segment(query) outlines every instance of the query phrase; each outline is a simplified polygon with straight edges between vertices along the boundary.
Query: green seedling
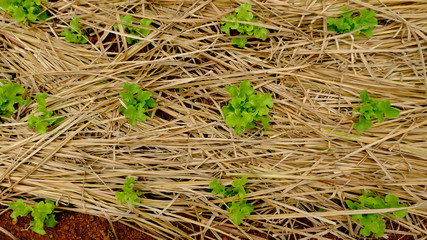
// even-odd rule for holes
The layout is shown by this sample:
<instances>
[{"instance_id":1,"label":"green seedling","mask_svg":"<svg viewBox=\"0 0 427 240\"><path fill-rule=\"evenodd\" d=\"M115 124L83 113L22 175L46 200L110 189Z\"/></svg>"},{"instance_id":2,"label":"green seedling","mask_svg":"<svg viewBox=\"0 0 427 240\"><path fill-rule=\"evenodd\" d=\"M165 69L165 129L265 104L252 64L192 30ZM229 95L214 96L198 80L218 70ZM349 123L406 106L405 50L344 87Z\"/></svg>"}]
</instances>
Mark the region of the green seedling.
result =
<instances>
[{"instance_id":1,"label":"green seedling","mask_svg":"<svg viewBox=\"0 0 427 240\"><path fill-rule=\"evenodd\" d=\"M1 117L9 118L11 117L13 113L17 110L18 106L19 105L23 105L29 102L29 101L23 99L21 95L25 92L25 89L18 84L13 82L10 82L6 83L2 81L0 83L0 124L4 121Z\"/></svg>"},{"instance_id":2,"label":"green seedling","mask_svg":"<svg viewBox=\"0 0 427 240\"><path fill-rule=\"evenodd\" d=\"M407 204L399 204L399 198L392 194L388 195L383 199L379 197L372 197L372 192L366 190L359 198L360 203L349 200L346 201L347 206L352 210L369 209L375 209L396 208L407 207ZM383 237L386 225L382 218L381 214L356 214L351 217L355 221L357 220L365 227L360 230L360 234L366 236L370 236L371 232L375 233L375 237ZM406 217L407 209L401 210L393 211L394 216L401 217ZM392 219L394 219L389 212L388 213L384 213L384 215Z\"/></svg>"},{"instance_id":3,"label":"green seedling","mask_svg":"<svg viewBox=\"0 0 427 240\"><path fill-rule=\"evenodd\" d=\"M9 208L13 210L12 214L10 216L16 221L19 216L23 217L29 215L27 214L31 212L33 219L30 223L32 225L30 229L38 234L45 235L46 233L44 229L44 225L53 228L58 223L55 219L55 215L54 215L53 211L55 207L54 202L50 200L41 201L33 208L28 206L24 203L22 199L18 199L17 201L13 201L10 205Z\"/></svg>"},{"instance_id":4,"label":"green seedling","mask_svg":"<svg viewBox=\"0 0 427 240\"><path fill-rule=\"evenodd\" d=\"M243 177L244 178L234 180L232 183L232 188L225 189L225 185L218 183L218 179L216 178L208 185L212 190L212 195L217 195L217 194L221 195L225 198L236 196L239 196L240 201L232 200L232 202L227 204L227 208L230 213L229 217L236 225L240 225L242 220L247 216L249 216L254 210L254 205L246 203L246 200L242 200L246 197L247 190L243 186L248 182L247 178Z\"/></svg>"},{"instance_id":5,"label":"green seedling","mask_svg":"<svg viewBox=\"0 0 427 240\"><path fill-rule=\"evenodd\" d=\"M128 117L130 125L136 125L136 121L137 119L145 123L146 119L145 111L149 109L157 106L156 102L152 97L153 94L147 91L140 90L136 84L131 84L125 83L123 87L125 92L121 92L120 95L125 106L118 110L123 113L127 119Z\"/></svg>"},{"instance_id":6,"label":"green seedling","mask_svg":"<svg viewBox=\"0 0 427 240\"><path fill-rule=\"evenodd\" d=\"M145 29L150 27L151 21L150 19L145 19L145 18L140 20L140 26L144 27L146 28L140 28L129 25L122 25L123 29L123 31L128 32L128 33L137 37L145 37L149 35L151 31L152 30L147 29ZM130 15L126 15L120 18L121 21L126 23L131 24L133 23L132 16ZM129 45L140 41L140 40L130 37L126 37L126 41ZM119 29L118 23L113 26L117 29Z\"/></svg>"},{"instance_id":7,"label":"green seedling","mask_svg":"<svg viewBox=\"0 0 427 240\"><path fill-rule=\"evenodd\" d=\"M236 30L242 35L246 35L253 36L260 39L265 40L269 32L267 28L255 26L250 24L240 23L238 22L246 22L262 24L262 22L258 21L249 10L253 7L248 3L244 3L239 7L235 9L234 13L230 14L227 18L222 18L221 23L221 30L227 34L230 35L231 30ZM247 37L242 37L238 38L232 38L232 44L236 45L240 48L244 48L247 42Z\"/></svg>"},{"instance_id":8,"label":"green seedling","mask_svg":"<svg viewBox=\"0 0 427 240\"><path fill-rule=\"evenodd\" d=\"M123 204L127 203L132 205L132 206L136 208L139 207L133 203L140 203L141 201L141 199L139 198L141 194L136 194L138 193L134 192L134 186L133 181L134 183L135 179L134 177L126 177L126 181L123 186L122 189L124 191L120 192L116 192L115 195L118 201Z\"/></svg>"},{"instance_id":9,"label":"green seedling","mask_svg":"<svg viewBox=\"0 0 427 240\"><path fill-rule=\"evenodd\" d=\"M359 118L359 122L354 125L354 127L358 132L362 132L370 128L373 124L372 120L377 118L379 123L384 122L384 116L388 118L395 118L400 115L400 111L390 106L390 101L386 100L378 100L373 98L369 98L367 90L363 90L360 94L360 98L362 101L362 106L352 109L356 112L356 116Z\"/></svg>"},{"instance_id":10,"label":"green seedling","mask_svg":"<svg viewBox=\"0 0 427 240\"><path fill-rule=\"evenodd\" d=\"M33 115L30 115L28 119L28 126L31 128L35 126L36 133L37 132L42 134L47 132L47 127L57 124L65 119L65 117L63 117L57 118L57 115L53 114L53 112L52 111L48 111L46 107L46 98L47 94L45 93L40 93L35 96L35 97L38 107L36 111L42 113L42 114L37 116Z\"/></svg>"},{"instance_id":11,"label":"green seedling","mask_svg":"<svg viewBox=\"0 0 427 240\"><path fill-rule=\"evenodd\" d=\"M376 13L372 10L362 9L360 11L360 16L352 18L353 12L349 9L344 7L339 9L341 11L345 11L345 13L340 14L340 18L327 18L326 22L328 23L328 31L334 31L340 34L351 32L360 29L353 34L357 35L361 33L370 38L373 34L373 30L378 21L375 17Z\"/></svg>"},{"instance_id":12,"label":"green seedling","mask_svg":"<svg viewBox=\"0 0 427 240\"><path fill-rule=\"evenodd\" d=\"M48 1L46 0L0 0L0 6L3 10L12 15L12 16L17 22L21 22L27 24L30 22L33 22L37 20L43 21L47 19L48 17L47 13L43 8L41 4L42 1Z\"/></svg>"},{"instance_id":13,"label":"green seedling","mask_svg":"<svg viewBox=\"0 0 427 240\"><path fill-rule=\"evenodd\" d=\"M82 32L82 31L79 26L79 22L80 18L78 17L74 17L70 23L71 29L67 29L62 32L61 33L60 35L65 37L65 41L72 43L76 43L81 44L87 43L87 36L83 35Z\"/></svg>"},{"instance_id":14,"label":"green seedling","mask_svg":"<svg viewBox=\"0 0 427 240\"><path fill-rule=\"evenodd\" d=\"M268 130L268 125L270 118L266 116L271 108L273 107L273 99L269 93L264 94L256 93L248 81L244 81L240 83L240 87L232 86L227 86L226 90L229 92L232 99L228 101L228 106L223 106L222 109L225 119L227 125L234 128L235 132L239 134L243 133L243 128L250 129L254 128L256 121L261 121L264 127L264 130Z\"/></svg>"}]
</instances>

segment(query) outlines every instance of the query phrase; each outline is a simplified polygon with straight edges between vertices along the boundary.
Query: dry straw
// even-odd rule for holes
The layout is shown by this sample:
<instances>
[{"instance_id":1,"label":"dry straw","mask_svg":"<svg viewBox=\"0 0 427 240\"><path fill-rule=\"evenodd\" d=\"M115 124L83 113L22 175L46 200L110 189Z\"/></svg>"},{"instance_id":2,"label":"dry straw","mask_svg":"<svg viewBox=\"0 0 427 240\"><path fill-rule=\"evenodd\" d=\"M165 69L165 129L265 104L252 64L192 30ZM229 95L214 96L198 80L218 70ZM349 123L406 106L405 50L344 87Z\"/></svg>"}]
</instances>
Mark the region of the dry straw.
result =
<instances>
[{"instance_id":1,"label":"dry straw","mask_svg":"<svg viewBox=\"0 0 427 240\"><path fill-rule=\"evenodd\" d=\"M150 232L159 239L220 239L224 237L258 239L286 239L293 237L325 239L334 236L341 239L357 239L360 226L351 221L351 211L343 203L346 199L356 200L362 189L371 189L379 195L394 194L409 206L407 217L394 222L385 234L400 233L416 237L426 236L427 130L426 56L427 42L427 4L424 0L251 1L255 15L270 32L266 41L251 40L246 49L232 47L229 37L219 31L219 21L239 5L230 1L133 1L119 2L91 0L47 2L52 21L27 25L18 24L2 11L0 25L0 80L12 76L27 89L28 97L40 92L48 92L48 107L68 119L41 136L27 127L26 119L35 109L35 103L20 109L15 118L0 126L0 202L5 206L18 198L24 198L31 202L40 198L56 200L60 210L69 210L106 217L112 221L120 221ZM262 131L262 126L238 136L225 123L220 110L229 98L225 87L248 79L258 91L269 92L274 98L269 131ZM255 212L238 227L232 224L225 209L220 207L221 200L211 195L208 184L215 177L228 184L240 176L249 177L247 200L255 205ZM390 100L393 106L401 109L401 116L375 125L365 133L356 135L352 108L359 103L358 93L366 88L373 97ZM379 23L371 38L349 34L335 35L326 30L326 18L337 15L343 5L354 9L369 8L377 12ZM118 110L122 106L118 95L125 82L137 83L141 89L153 92L159 104L146 122L131 126ZM125 33L114 30L113 25L126 13L132 14L134 19L149 18L153 21L152 33L138 44L126 46ZM121 188L126 176L136 176L136 188L144 193L140 207L135 210L119 203L113 194ZM82 26L93 42L83 45L66 43L59 35L74 16L79 16Z\"/></svg>"}]
</instances>

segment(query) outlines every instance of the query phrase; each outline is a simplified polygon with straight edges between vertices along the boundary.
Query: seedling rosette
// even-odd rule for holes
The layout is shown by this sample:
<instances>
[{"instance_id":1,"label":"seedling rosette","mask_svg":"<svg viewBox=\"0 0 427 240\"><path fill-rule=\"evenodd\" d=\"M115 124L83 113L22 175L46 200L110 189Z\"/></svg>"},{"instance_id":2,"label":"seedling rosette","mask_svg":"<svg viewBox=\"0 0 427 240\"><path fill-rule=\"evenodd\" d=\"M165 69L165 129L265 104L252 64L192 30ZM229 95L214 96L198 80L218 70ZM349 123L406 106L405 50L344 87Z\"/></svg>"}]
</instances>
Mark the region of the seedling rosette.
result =
<instances>
[{"instance_id":1,"label":"seedling rosette","mask_svg":"<svg viewBox=\"0 0 427 240\"><path fill-rule=\"evenodd\" d=\"M28 119L28 125L30 128L35 127L36 132L41 133L41 134L46 133L48 127L51 126L55 125L59 123L65 119L65 117L59 117L56 115L51 111L47 110L46 105L46 100L47 94L45 93L40 93L35 96L35 97L38 107L36 111L42 113L38 115L30 115Z\"/></svg>"},{"instance_id":2,"label":"seedling rosette","mask_svg":"<svg viewBox=\"0 0 427 240\"><path fill-rule=\"evenodd\" d=\"M145 19L145 18L140 20L140 26L145 27L147 27L145 28L140 28L129 25L125 25L125 24L122 25L123 29L123 31L128 32L128 33L137 37L141 37L142 38L148 36L152 30L146 29L147 28L150 27L151 21L150 19ZM133 20L131 15L126 15L121 17L120 16L120 21L130 24L133 24ZM126 41L129 45L132 44L139 42L140 40L130 37L126 37ZM119 28L118 23L113 26L117 29Z\"/></svg>"},{"instance_id":3,"label":"seedling rosette","mask_svg":"<svg viewBox=\"0 0 427 240\"><path fill-rule=\"evenodd\" d=\"M48 16L41 3L43 1L48 1L46 0L0 0L0 6L3 10L12 15L12 16L17 22L21 22L27 24L30 22L33 22L37 20L43 21L47 19Z\"/></svg>"},{"instance_id":4,"label":"seedling rosette","mask_svg":"<svg viewBox=\"0 0 427 240\"><path fill-rule=\"evenodd\" d=\"M228 103L228 105L221 108L224 115L226 124L229 126L234 128L235 132L239 134L243 133L243 128L250 129L254 128L257 121L261 121L264 127L264 130L268 130L268 125L270 118L266 116L271 108L273 107L273 99L269 93L264 94L256 93L248 81L244 81L240 83L239 88L235 86L228 86L226 89L232 98Z\"/></svg>"},{"instance_id":5,"label":"seedling rosette","mask_svg":"<svg viewBox=\"0 0 427 240\"><path fill-rule=\"evenodd\" d=\"M1 123L5 120L1 117L9 118L11 117L13 113L17 110L18 105L23 105L30 102L24 99L23 99L21 95L25 93L25 89L18 84L13 82L10 82L6 83L2 81L0 84L0 123Z\"/></svg>"},{"instance_id":6,"label":"seedling rosette","mask_svg":"<svg viewBox=\"0 0 427 240\"><path fill-rule=\"evenodd\" d=\"M71 29L67 29L62 32L61 33L60 35L65 37L65 41L73 43L77 43L82 44L87 43L87 36L83 35L82 32L82 31L79 26L79 22L80 18L78 17L74 17L70 23Z\"/></svg>"},{"instance_id":7,"label":"seedling rosette","mask_svg":"<svg viewBox=\"0 0 427 240\"><path fill-rule=\"evenodd\" d=\"M341 11L345 11L345 13L340 14L340 18L327 18L326 22L328 23L328 31L334 31L340 34L351 32L360 29L353 34L357 35L361 33L368 37L372 37L374 27L378 24L378 20L375 17L376 13L372 10L362 9L360 11L360 16L352 18L353 12L349 9L344 7L339 9Z\"/></svg>"},{"instance_id":8,"label":"seedling rosette","mask_svg":"<svg viewBox=\"0 0 427 240\"><path fill-rule=\"evenodd\" d=\"M157 106L156 101L152 98L153 94L147 91L140 90L136 84L132 84L124 83L123 89L127 92L121 92L120 95L125 106L119 109L120 112L124 113L125 117L129 119L129 123L132 125L136 125L136 119L140 120L141 122L145 122L146 118L145 111L149 109L149 108L153 108Z\"/></svg>"},{"instance_id":9,"label":"seedling rosette","mask_svg":"<svg viewBox=\"0 0 427 240\"><path fill-rule=\"evenodd\" d=\"M265 40L269 31L265 28L249 24L238 23L241 22L246 22L262 24L262 22L257 20L249 10L253 7L248 3L244 3L234 10L235 13L230 14L227 18L222 18L221 23L221 30L230 36L232 30L236 30L242 35L254 36L263 40ZM241 37L237 38L232 38L232 44L236 45L240 48L244 48L247 42L247 37Z\"/></svg>"}]
</instances>

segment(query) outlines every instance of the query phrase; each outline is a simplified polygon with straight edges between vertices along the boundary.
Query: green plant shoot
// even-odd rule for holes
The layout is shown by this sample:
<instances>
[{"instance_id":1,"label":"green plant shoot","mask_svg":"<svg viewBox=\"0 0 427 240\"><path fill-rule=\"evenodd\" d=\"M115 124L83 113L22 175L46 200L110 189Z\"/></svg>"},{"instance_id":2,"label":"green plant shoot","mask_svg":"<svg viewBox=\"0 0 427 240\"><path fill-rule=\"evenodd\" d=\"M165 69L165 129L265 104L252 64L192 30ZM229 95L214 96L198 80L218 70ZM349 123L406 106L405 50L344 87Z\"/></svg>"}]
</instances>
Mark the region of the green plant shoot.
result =
<instances>
[{"instance_id":1,"label":"green plant shoot","mask_svg":"<svg viewBox=\"0 0 427 240\"><path fill-rule=\"evenodd\" d=\"M218 179L216 178L208 185L212 190L212 195L217 195L217 194L221 195L226 198L235 196L239 196L240 201L231 200L233 201L227 204L227 208L230 213L230 218L236 225L240 225L242 220L247 216L249 216L254 209L254 205L246 203L246 200L242 200L246 197L247 190L243 186L248 182L247 178L243 177L241 179L237 179L233 180L232 184L233 188L226 189L224 185L218 183Z\"/></svg>"},{"instance_id":2,"label":"green plant shoot","mask_svg":"<svg viewBox=\"0 0 427 240\"><path fill-rule=\"evenodd\" d=\"M269 93L264 94L256 93L248 81L242 81L239 88L235 86L228 86L226 89L232 98L228 103L228 106L223 106L222 109L225 119L227 125L234 128L235 132L239 134L243 133L243 128L250 129L254 128L256 121L261 121L264 127L264 130L268 130L268 125L270 118L266 116L271 108L273 107L273 99Z\"/></svg>"},{"instance_id":3,"label":"green plant shoot","mask_svg":"<svg viewBox=\"0 0 427 240\"><path fill-rule=\"evenodd\" d=\"M339 9L341 11L345 11L345 13L340 14L340 18L327 18L326 22L328 23L328 31L334 31L340 34L351 32L359 29L361 29L353 34L357 35L361 33L368 37L372 37L374 27L378 24L378 20L375 17L376 13L372 10L362 9L360 11L360 16L352 18L353 12L349 9L344 7Z\"/></svg>"},{"instance_id":4,"label":"green plant shoot","mask_svg":"<svg viewBox=\"0 0 427 240\"><path fill-rule=\"evenodd\" d=\"M27 24L29 22L33 22L37 20L43 21L47 19L48 15L41 4L42 1L48 1L46 0L0 0L0 7L8 13L12 15L12 16L17 22L21 22Z\"/></svg>"},{"instance_id":5,"label":"green plant shoot","mask_svg":"<svg viewBox=\"0 0 427 240\"><path fill-rule=\"evenodd\" d=\"M399 204L399 198L392 194L388 195L383 199L379 197L371 197L372 193L369 191L365 191L359 198L360 203L356 202L352 202L351 200L346 200L346 203L349 208L353 210L366 209L377 209L394 208L407 207L407 204ZM381 214L356 214L351 217L355 221L357 220L365 227L360 230L360 234L366 236L370 236L371 232L375 233L375 237L383 237L386 225L382 218ZM407 209L401 210L393 211L393 214L398 217L405 217ZM389 213L384 213L384 215L393 219Z\"/></svg>"},{"instance_id":6,"label":"green plant shoot","mask_svg":"<svg viewBox=\"0 0 427 240\"><path fill-rule=\"evenodd\" d=\"M126 181L123 186L122 189L124 191L120 192L116 192L115 195L118 201L123 204L127 203L132 205L132 206L136 208L139 207L133 203L140 203L141 201L141 199L139 198L141 194L136 194L138 193L134 192L134 186L133 181L134 183L135 179L134 177L126 177Z\"/></svg>"},{"instance_id":7,"label":"green plant shoot","mask_svg":"<svg viewBox=\"0 0 427 240\"><path fill-rule=\"evenodd\" d=\"M235 9L234 13L230 14L227 18L222 18L221 23L221 30L230 36L231 30L236 30L242 35L246 35L253 36L260 39L264 40L267 38L267 34L269 33L268 29L248 24L239 23L239 21L246 22L262 24L262 22L258 21L249 10L253 7L248 3L244 3L239 7ZM247 37L242 37L238 38L232 38L232 44L236 45L240 48L244 48L247 42Z\"/></svg>"},{"instance_id":8,"label":"green plant shoot","mask_svg":"<svg viewBox=\"0 0 427 240\"><path fill-rule=\"evenodd\" d=\"M149 109L157 106L156 102L152 97L153 94L147 91L140 90L136 84L132 84L124 83L123 89L127 92L121 92L120 95L125 106L119 109L120 112L124 113L125 117L129 119L129 123L132 125L136 125L136 121L137 119L145 123L146 119L145 111Z\"/></svg>"},{"instance_id":9,"label":"green plant shoot","mask_svg":"<svg viewBox=\"0 0 427 240\"><path fill-rule=\"evenodd\" d=\"M379 123L384 122L384 116L388 118L395 118L400 115L400 111L390 106L390 101L386 100L378 100L373 98L369 98L367 90L363 90L360 94L360 98L362 101L362 106L352 109L357 113L357 117L359 118L359 122L354 125L354 127L358 132L362 132L370 128L373 124L372 120L377 118Z\"/></svg>"},{"instance_id":10,"label":"green plant shoot","mask_svg":"<svg viewBox=\"0 0 427 240\"><path fill-rule=\"evenodd\" d=\"M80 18L78 17L74 17L70 23L71 29L67 29L62 32L61 33L60 35L65 37L65 41L72 43L76 43L81 44L87 43L87 36L83 35L82 32L82 31L79 26L79 22Z\"/></svg>"},{"instance_id":11,"label":"green plant shoot","mask_svg":"<svg viewBox=\"0 0 427 240\"><path fill-rule=\"evenodd\" d=\"M150 19L145 19L145 18L140 20L140 26L144 27L145 28L140 28L129 25L122 25L123 29L123 31L128 32L128 33L137 37L145 37L149 35L151 31L152 30L147 29L145 29L150 27L151 21ZM121 21L126 23L131 24L133 23L132 16L130 15L126 15L120 18ZM130 37L126 37L126 40L129 45L140 41L140 40ZM113 26L117 29L119 28L118 23Z\"/></svg>"},{"instance_id":12,"label":"green plant shoot","mask_svg":"<svg viewBox=\"0 0 427 240\"><path fill-rule=\"evenodd\" d=\"M46 101L45 99L47 95L46 93L40 93L35 96L35 97L38 107L36 111L42 113L42 114L37 116L33 115L30 115L28 119L28 126L31 128L35 126L36 133L37 132L42 134L47 132L47 127L57 124L65 119L65 117L63 117L57 118L57 115L54 115L52 111L48 111L46 108Z\"/></svg>"},{"instance_id":13,"label":"green plant shoot","mask_svg":"<svg viewBox=\"0 0 427 240\"><path fill-rule=\"evenodd\" d=\"M1 123L5 120L1 117L9 118L11 117L13 113L17 110L18 105L23 105L27 103L28 103L28 101L23 99L21 95L25 92L25 89L18 84L13 82L10 82L6 83L2 81L0 83L0 123Z\"/></svg>"},{"instance_id":14,"label":"green plant shoot","mask_svg":"<svg viewBox=\"0 0 427 240\"><path fill-rule=\"evenodd\" d=\"M30 229L39 234L44 235L46 234L44 228L44 224L48 227L54 227L58 223L55 219L55 215L54 215L53 211L55 207L54 202L50 200L41 201L33 208L28 206L24 203L22 199L18 199L17 201L13 201L9 207L14 211L10 216L16 221L18 216L23 216L21 217L27 216L29 212L34 219L29 223L32 225Z\"/></svg>"}]
</instances>

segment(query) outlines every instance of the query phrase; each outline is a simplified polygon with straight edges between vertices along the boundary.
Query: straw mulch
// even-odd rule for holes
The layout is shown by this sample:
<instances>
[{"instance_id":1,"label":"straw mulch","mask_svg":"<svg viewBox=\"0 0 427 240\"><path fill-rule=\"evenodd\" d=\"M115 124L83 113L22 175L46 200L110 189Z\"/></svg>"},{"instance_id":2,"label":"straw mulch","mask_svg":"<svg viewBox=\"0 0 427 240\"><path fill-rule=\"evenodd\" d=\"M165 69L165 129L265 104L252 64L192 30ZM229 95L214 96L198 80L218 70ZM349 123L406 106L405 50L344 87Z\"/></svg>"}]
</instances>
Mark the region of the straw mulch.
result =
<instances>
[{"instance_id":1,"label":"straw mulch","mask_svg":"<svg viewBox=\"0 0 427 240\"><path fill-rule=\"evenodd\" d=\"M393 194L409 205L407 217L392 221L385 234L405 234L414 238L426 236L427 130L427 75L426 71L427 27L427 2L420 0L252 1L252 11L270 32L266 41L250 40L246 48L239 49L231 45L230 38L220 31L219 20L234 11L240 2L222 0L182 1L133 1L120 2L98 1L59 1L46 3L52 21L24 25L16 23L11 16L1 12L0 33L0 79L5 80L11 76L26 89L26 98L41 92L48 92L48 107L67 119L50 129L46 134L38 134L27 126L26 119L35 111L36 103L22 107L10 121L0 125L0 202L7 207L12 200L23 198L30 204L45 198L55 200L59 210L69 210L106 217L111 221L121 221L147 231L159 239L188 239L201 238L209 232L213 240L224 237L258 239L262 238L287 239L291 237L325 239L334 236L341 239L360 239L360 225L351 220L352 211L344 204L347 199L356 200L363 189L371 189L379 196ZM229 99L225 86L237 84L248 79L258 91L270 93L274 99L269 131L263 131L261 124L239 136L226 125L220 109ZM255 211L238 226L231 223L227 211L220 203L232 201L212 196L208 184L216 177L226 184L242 176L249 178L247 199L255 206ZM379 21L372 38L350 34L336 35L327 31L326 18L336 16L343 5L355 9L369 8L376 11ZM352 128L356 121L352 108L360 105L359 92L366 88L372 97L391 100L392 106L401 109L401 116L378 123L361 135ZM141 89L153 92L158 105L146 122L131 126L118 110L122 105L119 95L125 82L137 83ZM136 45L128 46L125 41L126 33L114 31L113 25L126 13L133 14L135 21L146 17L153 21L151 34ZM136 176L136 189L143 193L142 202L137 210L119 203L113 194L121 189L126 176ZM70 19L80 15L80 24L93 42L86 44L66 43L58 34L68 28Z\"/></svg>"}]
</instances>

